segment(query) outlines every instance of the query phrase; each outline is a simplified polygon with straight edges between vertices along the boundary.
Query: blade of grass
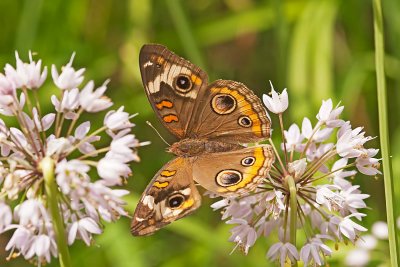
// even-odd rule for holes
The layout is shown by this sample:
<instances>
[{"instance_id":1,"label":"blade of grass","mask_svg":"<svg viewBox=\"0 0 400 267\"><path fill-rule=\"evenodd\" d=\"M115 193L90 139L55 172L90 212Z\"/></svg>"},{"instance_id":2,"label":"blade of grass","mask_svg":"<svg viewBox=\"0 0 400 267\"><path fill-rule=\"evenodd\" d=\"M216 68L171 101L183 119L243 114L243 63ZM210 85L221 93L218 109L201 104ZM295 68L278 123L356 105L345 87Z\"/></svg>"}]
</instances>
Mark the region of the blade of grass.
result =
<instances>
[{"instance_id":1,"label":"blade of grass","mask_svg":"<svg viewBox=\"0 0 400 267\"><path fill-rule=\"evenodd\" d=\"M191 60L192 60L203 69L206 69L205 63L202 56L199 48L195 39L187 18L185 13L182 7L180 0L166 0L165 2L168 8L169 13L177 31L185 52Z\"/></svg>"},{"instance_id":2,"label":"blade of grass","mask_svg":"<svg viewBox=\"0 0 400 267\"><path fill-rule=\"evenodd\" d=\"M373 0L375 44L375 51L377 86L379 121L379 127L382 157L384 178L384 182L386 202L387 219L389 234L389 248L390 252L391 266L398 266L399 258L399 254L397 244L396 222L395 220L396 216L394 208L395 201L394 188L394 182L392 178L392 170L390 154L387 103L387 98L384 63L384 38L382 9L380 0Z\"/></svg>"},{"instance_id":3,"label":"blade of grass","mask_svg":"<svg viewBox=\"0 0 400 267\"><path fill-rule=\"evenodd\" d=\"M22 52L25 52L33 48L33 44L36 37L38 23L41 15L43 0L28 0L24 2L17 31L16 40L16 49Z\"/></svg>"}]
</instances>

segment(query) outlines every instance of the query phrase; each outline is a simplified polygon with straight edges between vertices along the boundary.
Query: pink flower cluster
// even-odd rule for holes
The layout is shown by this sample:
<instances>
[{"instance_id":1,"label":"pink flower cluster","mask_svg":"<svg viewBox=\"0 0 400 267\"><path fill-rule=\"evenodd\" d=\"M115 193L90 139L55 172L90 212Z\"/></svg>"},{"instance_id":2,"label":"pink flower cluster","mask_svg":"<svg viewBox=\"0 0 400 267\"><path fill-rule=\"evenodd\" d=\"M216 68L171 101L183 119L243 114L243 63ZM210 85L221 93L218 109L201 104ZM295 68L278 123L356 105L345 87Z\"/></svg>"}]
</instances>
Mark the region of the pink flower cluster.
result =
<instances>
[{"instance_id":1,"label":"pink flower cluster","mask_svg":"<svg viewBox=\"0 0 400 267\"><path fill-rule=\"evenodd\" d=\"M349 178L359 173L373 176L379 174L379 159L375 158L379 149L366 148L365 144L373 138L365 135L362 127L352 128L350 122L342 120L340 116L343 110L343 105L334 107L331 99L322 102L315 125L309 118L304 118L301 125L292 124L286 131L283 126L283 112L290 106L286 89L280 95L272 88L271 96L265 94L263 99L268 110L278 115L283 138L279 151L275 149L277 159L264 183L254 192L237 198L223 199L211 205L215 209L223 209L222 219L236 226L232 227L230 241L236 242L246 254L259 237L277 241L269 249L266 255L269 259L278 261L282 267L300 261L306 266L323 266L326 262L326 258L332 254L332 249L327 245L333 242L338 243L356 242L361 232L368 230L358 223L366 215L359 210L367 207L364 200L370 196L361 193L358 185L353 185ZM304 243L296 242L296 235L307 241ZM289 180L294 181L294 186L290 186ZM271 138L269 143L276 148ZM295 222L292 227L291 220Z\"/></svg>"},{"instance_id":2,"label":"pink flower cluster","mask_svg":"<svg viewBox=\"0 0 400 267\"><path fill-rule=\"evenodd\" d=\"M51 72L58 94L51 97L55 112L45 114L40 105L39 91L47 77L47 66L42 71L41 60L35 62L29 53L29 63L24 63L16 52L16 68L7 63L4 74L0 73L0 114L14 118L19 127L8 127L4 121L0 118L0 232L14 231L6 247L11 256L21 255L25 258L39 263L50 262L52 256L58 256L53 220L50 213L47 193L44 186L44 179L41 163L44 158L51 158L55 163L55 180L58 191L58 205L62 215L68 244L72 244L77 239L82 239L88 246L93 242L92 235L101 233L103 226L102 221L110 222L127 215L122 198L128 191L111 187L122 185L131 174L130 162L139 160L136 149L145 143L140 143L131 131L135 125L129 121L133 116L124 111L124 107L106 112L101 128L94 129L89 121L82 121L82 114L100 112L110 108L114 103L104 95L107 88L108 80L96 89L93 81L89 81L81 88L84 78L84 69L75 70L72 66L74 55L60 73L53 64ZM97 171L99 179L93 179ZM99 144L99 139L105 139Z\"/></svg>"}]
</instances>

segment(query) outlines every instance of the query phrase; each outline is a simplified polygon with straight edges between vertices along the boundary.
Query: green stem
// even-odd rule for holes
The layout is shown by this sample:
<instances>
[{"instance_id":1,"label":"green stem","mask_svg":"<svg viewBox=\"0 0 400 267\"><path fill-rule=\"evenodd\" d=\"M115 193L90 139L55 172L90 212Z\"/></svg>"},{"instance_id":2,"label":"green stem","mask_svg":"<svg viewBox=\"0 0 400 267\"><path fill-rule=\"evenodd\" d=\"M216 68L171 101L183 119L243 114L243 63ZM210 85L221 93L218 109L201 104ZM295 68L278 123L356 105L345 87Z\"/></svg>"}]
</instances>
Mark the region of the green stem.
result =
<instances>
[{"instance_id":1,"label":"green stem","mask_svg":"<svg viewBox=\"0 0 400 267\"><path fill-rule=\"evenodd\" d=\"M47 198L50 209L52 220L53 225L55 233L58 250L59 260L61 267L72 267L67 243L64 225L63 219L60 212L57 198L58 190L55 181L55 172L54 174L55 167L55 163L53 159L48 157L42 159L40 163L45 183L46 193Z\"/></svg>"},{"instance_id":2,"label":"green stem","mask_svg":"<svg viewBox=\"0 0 400 267\"><path fill-rule=\"evenodd\" d=\"M293 177L292 176L288 176L286 177L289 189L290 199L290 243L292 243L295 247L296 245L297 223L297 191L295 182ZM292 262L293 266L297 267L297 261L294 261L296 262Z\"/></svg>"},{"instance_id":3,"label":"green stem","mask_svg":"<svg viewBox=\"0 0 400 267\"><path fill-rule=\"evenodd\" d=\"M375 59L377 83L378 106L379 116L379 128L383 168L385 193L387 217L388 228L389 232L389 247L391 263L391 266L399 266L398 263L400 262L397 244L396 222L395 220L396 216L394 208L395 199L394 188L394 182L392 178L392 170L390 154L388 120L387 107L387 97L384 64L384 41L383 20L381 4L381 0L373 0L374 22L375 44Z\"/></svg>"},{"instance_id":4,"label":"green stem","mask_svg":"<svg viewBox=\"0 0 400 267\"><path fill-rule=\"evenodd\" d=\"M202 68L206 70L206 67L194 36L192 32L187 18L185 14L180 0L166 0L165 2L167 6L171 18L173 22L186 54L187 54L190 59Z\"/></svg>"}]
</instances>

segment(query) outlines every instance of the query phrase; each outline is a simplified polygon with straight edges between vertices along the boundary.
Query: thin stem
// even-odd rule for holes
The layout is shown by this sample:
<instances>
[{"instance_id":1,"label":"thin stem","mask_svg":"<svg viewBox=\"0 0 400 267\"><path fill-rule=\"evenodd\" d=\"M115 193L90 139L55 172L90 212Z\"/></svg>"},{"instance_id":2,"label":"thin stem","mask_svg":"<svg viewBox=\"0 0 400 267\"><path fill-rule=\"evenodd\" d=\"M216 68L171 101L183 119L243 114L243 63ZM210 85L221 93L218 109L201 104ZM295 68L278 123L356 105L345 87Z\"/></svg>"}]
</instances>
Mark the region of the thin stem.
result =
<instances>
[{"instance_id":1,"label":"thin stem","mask_svg":"<svg viewBox=\"0 0 400 267\"><path fill-rule=\"evenodd\" d=\"M303 157L307 150L309 146L312 142L312 140L314 136L319 129L322 125L320 122L318 122L313 130L313 131L309 139L307 140L306 145L299 158L300 160Z\"/></svg>"},{"instance_id":2,"label":"thin stem","mask_svg":"<svg viewBox=\"0 0 400 267\"><path fill-rule=\"evenodd\" d=\"M40 122L42 130L41 134L42 136L44 146L47 147L47 139L45 131L42 129L44 129L42 121L42 112L39 99L37 92L37 90L33 90L33 94L36 102L36 105L38 113L40 120ZM46 149L43 149L43 153L45 150Z\"/></svg>"},{"instance_id":3,"label":"thin stem","mask_svg":"<svg viewBox=\"0 0 400 267\"><path fill-rule=\"evenodd\" d=\"M308 168L304 174L303 174L301 179L297 182L304 183L309 181L307 180L313 176L311 175L314 175L320 167L332 157L336 155L336 150L332 151L330 151L317 160L315 164L312 164L310 168Z\"/></svg>"},{"instance_id":4,"label":"thin stem","mask_svg":"<svg viewBox=\"0 0 400 267\"><path fill-rule=\"evenodd\" d=\"M288 168L288 159L286 143L284 134L283 117L282 113L279 113L279 119L281 131L283 144L284 148L285 164L287 170Z\"/></svg>"},{"instance_id":5,"label":"thin stem","mask_svg":"<svg viewBox=\"0 0 400 267\"><path fill-rule=\"evenodd\" d=\"M69 136L71 134L74 127L77 121L84 110L82 109L84 108L80 108L76 115L71 123L67 132L67 135L65 136Z\"/></svg>"},{"instance_id":6,"label":"thin stem","mask_svg":"<svg viewBox=\"0 0 400 267\"><path fill-rule=\"evenodd\" d=\"M58 202L58 192L57 186L55 180L55 164L54 160L49 157L45 157L40 163L40 165L43 175L45 183L46 193L47 198L50 209L52 220L53 225L56 237L57 244L59 257L60 267L71 267L71 262L67 242L65 232L64 224L59 207Z\"/></svg>"},{"instance_id":7,"label":"thin stem","mask_svg":"<svg viewBox=\"0 0 400 267\"><path fill-rule=\"evenodd\" d=\"M394 188L394 182L392 178L392 170L390 154L388 118L387 109L387 97L385 76L384 63L385 52L384 51L384 39L383 20L381 4L381 0L373 0L375 44L375 59L377 83L378 106L379 116L379 126L381 150L383 166L385 194L389 238L389 248L390 252L391 266L399 266L400 258L399 248L397 245L398 238L396 226L396 214L394 208L395 199Z\"/></svg>"},{"instance_id":8,"label":"thin stem","mask_svg":"<svg viewBox=\"0 0 400 267\"><path fill-rule=\"evenodd\" d=\"M268 140L271 145L273 148L275 154L279 162L284 173L285 176L287 173L286 169L284 165L276 148L271 138L268 139Z\"/></svg>"},{"instance_id":9,"label":"thin stem","mask_svg":"<svg viewBox=\"0 0 400 267\"><path fill-rule=\"evenodd\" d=\"M88 141L91 137L96 135L97 134L101 133L101 132L106 130L108 128L105 126L102 127L92 133L81 140L76 144L72 147L66 155L65 157L66 157L72 153L75 149L79 148L79 146Z\"/></svg>"},{"instance_id":10,"label":"thin stem","mask_svg":"<svg viewBox=\"0 0 400 267\"><path fill-rule=\"evenodd\" d=\"M89 157L97 156L99 154L107 152L110 150L110 147L106 147L104 148L98 149L91 152L83 155L78 158L78 160L83 160Z\"/></svg>"},{"instance_id":11,"label":"thin stem","mask_svg":"<svg viewBox=\"0 0 400 267\"><path fill-rule=\"evenodd\" d=\"M290 199L289 204L290 202L290 243L292 243L295 247L296 245L297 225L297 191L295 182L293 177L292 176L288 176L286 177L289 188L289 193ZM293 262L292 261L293 266L297 266L297 261Z\"/></svg>"},{"instance_id":12,"label":"thin stem","mask_svg":"<svg viewBox=\"0 0 400 267\"><path fill-rule=\"evenodd\" d=\"M341 170L355 166L355 162L348 164L345 166L334 170L330 172L318 177L307 181L308 182L307 183L311 183L324 178L329 176ZM306 183L306 182L303 182L302 184Z\"/></svg>"},{"instance_id":13,"label":"thin stem","mask_svg":"<svg viewBox=\"0 0 400 267\"><path fill-rule=\"evenodd\" d=\"M58 138L60 136L63 126L65 118L64 113L62 113L59 125L57 129L56 130L56 137Z\"/></svg>"}]
</instances>

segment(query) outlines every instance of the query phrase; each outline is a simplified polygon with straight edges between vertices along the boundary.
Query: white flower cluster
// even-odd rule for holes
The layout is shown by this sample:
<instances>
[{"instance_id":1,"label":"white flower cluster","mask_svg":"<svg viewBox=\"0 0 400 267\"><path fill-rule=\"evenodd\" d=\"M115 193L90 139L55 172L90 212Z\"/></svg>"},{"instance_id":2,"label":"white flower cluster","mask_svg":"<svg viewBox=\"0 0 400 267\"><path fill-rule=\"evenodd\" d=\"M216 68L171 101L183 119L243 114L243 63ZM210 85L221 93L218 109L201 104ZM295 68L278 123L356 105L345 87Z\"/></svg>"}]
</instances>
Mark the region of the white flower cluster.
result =
<instances>
[{"instance_id":1,"label":"white flower cluster","mask_svg":"<svg viewBox=\"0 0 400 267\"><path fill-rule=\"evenodd\" d=\"M51 72L54 84L58 88L59 95L50 98L56 112L44 114L39 102L38 92L47 77L47 68L41 69L41 60L34 62L29 52L30 63L24 63L16 52L16 67L6 64L5 74L0 73L0 114L14 118L19 127L9 127L0 118L0 232L15 230L6 247L12 257L21 255L25 258L39 263L50 262L52 256L58 256L58 251L54 227L47 196L41 163L44 158L50 158L55 164L55 181L58 192L58 206L61 211L68 244L72 244L77 239L81 239L89 246L92 242L92 235L102 233L102 220L110 222L128 214L123 207L126 203L120 198L129 193L127 190L115 189L110 187L123 184L125 179L131 175L130 162L139 160L136 149L146 143L140 143L130 131L134 125L130 121L132 117L122 108L110 111L105 115L103 125L98 129L92 129L90 121L80 122L84 112L94 113L106 110L114 104L104 94L107 88L107 82L95 90L94 82L90 81L80 90L85 69L75 70L72 66L73 57L59 74L54 64ZM97 173L100 179L90 179ZM99 144L100 138L105 139Z\"/></svg>"},{"instance_id":2,"label":"white flower cluster","mask_svg":"<svg viewBox=\"0 0 400 267\"><path fill-rule=\"evenodd\" d=\"M269 175L258 189L248 195L237 198L223 199L211 205L215 209L223 209L223 218L227 223L236 225L231 231L232 235L230 241L236 242L247 254L258 238L265 237L271 240L275 232L278 242L272 245L266 255L269 259L279 261L281 266L299 261L303 262L305 266L321 266L325 264L327 256L331 256L332 250L327 244L331 241L338 243L355 242L361 233L368 230L355 221L366 216L359 210L367 207L364 201L369 196L360 192L358 185L352 185L348 178L354 176L359 172L369 176L379 174L379 160L373 157L378 153L377 149L364 148L364 144L372 138L365 135L361 127L352 129L350 122L343 121L339 117L343 110L343 106L334 107L331 99L323 101L314 127L310 119L304 118L301 128L296 124L292 124L287 131L283 129L282 113L288 108L288 95L285 89L280 96L272 87L272 96L264 95L264 103L270 111L278 115L284 140L280 147L282 156L275 149L277 161L273 165ZM296 242L296 236L304 238L307 242ZM276 147L270 138L271 146Z\"/></svg>"}]
</instances>

